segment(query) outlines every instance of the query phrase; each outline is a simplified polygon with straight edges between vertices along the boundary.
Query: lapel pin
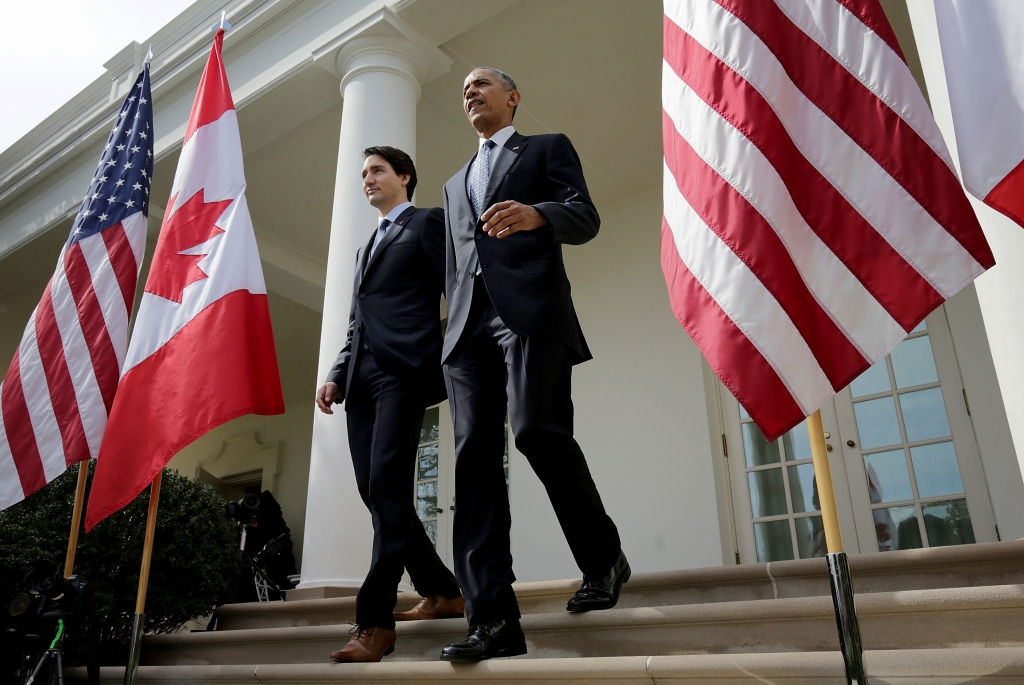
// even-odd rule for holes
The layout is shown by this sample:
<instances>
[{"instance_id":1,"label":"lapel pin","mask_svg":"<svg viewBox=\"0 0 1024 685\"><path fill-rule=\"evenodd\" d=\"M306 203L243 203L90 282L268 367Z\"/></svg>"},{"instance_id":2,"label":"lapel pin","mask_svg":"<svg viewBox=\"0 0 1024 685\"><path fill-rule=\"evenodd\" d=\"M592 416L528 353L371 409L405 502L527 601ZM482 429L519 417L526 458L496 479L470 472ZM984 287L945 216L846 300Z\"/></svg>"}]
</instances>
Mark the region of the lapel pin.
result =
<instances>
[{"instance_id":1,"label":"lapel pin","mask_svg":"<svg viewBox=\"0 0 1024 685\"><path fill-rule=\"evenodd\" d=\"M519 146L516 146L511 149L514 150L512 151L520 149L519 148Z\"/></svg>"}]
</instances>

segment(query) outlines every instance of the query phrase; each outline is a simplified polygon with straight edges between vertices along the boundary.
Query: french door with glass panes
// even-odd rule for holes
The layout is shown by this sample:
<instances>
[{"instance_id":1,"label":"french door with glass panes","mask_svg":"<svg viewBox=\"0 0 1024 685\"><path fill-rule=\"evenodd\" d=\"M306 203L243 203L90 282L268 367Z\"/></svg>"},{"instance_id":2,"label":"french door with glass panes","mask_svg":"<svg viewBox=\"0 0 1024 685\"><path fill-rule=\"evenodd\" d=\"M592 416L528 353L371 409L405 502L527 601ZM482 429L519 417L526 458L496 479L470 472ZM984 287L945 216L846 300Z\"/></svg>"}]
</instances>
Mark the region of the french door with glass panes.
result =
<instances>
[{"instance_id":1,"label":"french door with glass panes","mask_svg":"<svg viewBox=\"0 0 1024 685\"><path fill-rule=\"evenodd\" d=\"M455 504L455 456L453 432L449 406L447 401L426 410L420 432L415 477L415 505L418 516L440 557L451 569L453 565L452 536L452 526ZM503 462L506 485L509 486L509 430L506 418Z\"/></svg>"},{"instance_id":2,"label":"french door with glass panes","mask_svg":"<svg viewBox=\"0 0 1024 685\"><path fill-rule=\"evenodd\" d=\"M944 311L941 307L889 354L821 408L844 544L847 552L871 552L996 540L994 519L971 421L966 407L955 354ZM805 422L769 444L736 401L722 388L738 550L742 563L815 557L826 553L817 493Z\"/></svg>"}]
</instances>

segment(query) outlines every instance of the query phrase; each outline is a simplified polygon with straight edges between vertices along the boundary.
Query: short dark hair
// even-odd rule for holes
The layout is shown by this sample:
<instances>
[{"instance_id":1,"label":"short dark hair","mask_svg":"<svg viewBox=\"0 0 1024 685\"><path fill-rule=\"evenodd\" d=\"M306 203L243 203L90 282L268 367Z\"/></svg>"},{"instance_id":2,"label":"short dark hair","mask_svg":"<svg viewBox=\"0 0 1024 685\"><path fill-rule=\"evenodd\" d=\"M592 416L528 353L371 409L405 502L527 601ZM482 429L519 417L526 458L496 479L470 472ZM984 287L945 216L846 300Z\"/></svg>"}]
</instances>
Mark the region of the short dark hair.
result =
<instances>
[{"instance_id":1,"label":"short dark hair","mask_svg":"<svg viewBox=\"0 0 1024 685\"><path fill-rule=\"evenodd\" d=\"M417 182L417 172L412 158L405 152L397 148L389 146L372 146L364 149L363 154L364 159L374 155L380 156L386 160L397 175L409 175L409 181L406 187L407 197L411 202Z\"/></svg>"},{"instance_id":2,"label":"short dark hair","mask_svg":"<svg viewBox=\"0 0 1024 685\"><path fill-rule=\"evenodd\" d=\"M488 70L495 74L495 75L502 84L506 92L510 92L514 90L518 90L517 86L513 78L505 72L496 68L485 66L480 66L475 68L470 72L478 70ZM518 105L513 107L512 118L514 120L515 115Z\"/></svg>"}]
</instances>

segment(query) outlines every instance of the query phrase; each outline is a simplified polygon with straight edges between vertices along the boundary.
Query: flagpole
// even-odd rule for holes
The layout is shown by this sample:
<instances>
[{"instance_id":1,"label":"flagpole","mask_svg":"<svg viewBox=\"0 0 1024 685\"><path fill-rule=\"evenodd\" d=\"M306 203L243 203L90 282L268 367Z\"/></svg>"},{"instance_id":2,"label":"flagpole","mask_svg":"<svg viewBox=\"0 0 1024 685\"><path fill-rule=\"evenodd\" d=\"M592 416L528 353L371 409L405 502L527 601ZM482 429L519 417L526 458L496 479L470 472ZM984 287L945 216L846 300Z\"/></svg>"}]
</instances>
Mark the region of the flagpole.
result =
<instances>
[{"instance_id":1,"label":"flagpole","mask_svg":"<svg viewBox=\"0 0 1024 685\"><path fill-rule=\"evenodd\" d=\"M145 605L151 562L157 515L162 474L162 469L156 475L152 483L142 560L135 612L133 619L128 661L125 672L124 685L132 685L139 662L145 617Z\"/></svg>"},{"instance_id":2,"label":"flagpole","mask_svg":"<svg viewBox=\"0 0 1024 685\"><path fill-rule=\"evenodd\" d=\"M863 650L855 607L852 580L842 541L828 456L828 449L819 409L806 419L817 489L828 553L826 557L841 649L844 659L848 685L866 685L867 681L863 661Z\"/></svg>"},{"instance_id":3,"label":"flagpole","mask_svg":"<svg viewBox=\"0 0 1024 685\"><path fill-rule=\"evenodd\" d=\"M73 573L79 532L81 525L81 520L89 469L89 460L80 461L75 501L74 505L64 572L64 577L70 577Z\"/></svg>"}]
</instances>

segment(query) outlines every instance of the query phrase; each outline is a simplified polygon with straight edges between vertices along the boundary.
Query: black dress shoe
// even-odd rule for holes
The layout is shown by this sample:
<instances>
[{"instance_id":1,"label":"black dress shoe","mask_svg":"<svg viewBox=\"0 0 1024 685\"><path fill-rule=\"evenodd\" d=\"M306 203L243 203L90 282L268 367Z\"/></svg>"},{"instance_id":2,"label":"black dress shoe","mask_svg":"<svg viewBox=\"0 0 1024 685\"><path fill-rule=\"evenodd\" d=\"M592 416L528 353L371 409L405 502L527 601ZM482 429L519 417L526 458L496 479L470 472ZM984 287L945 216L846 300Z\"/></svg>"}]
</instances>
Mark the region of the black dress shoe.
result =
<instances>
[{"instance_id":1,"label":"black dress shoe","mask_svg":"<svg viewBox=\"0 0 1024 685\"><path fill-rule=\"evenodd\" d=\"M460 662L474 662L497 657L510 657L528 653L525 638L518 619L508 619L470 626L466 641L449 645L442 650L440 660Z\"/></svg>"},{"instance_id":2,"label":"black dress shoe","mask_svg":"<svg viewBox=\"0 0 1024 685\"><path fill-rule=\"evenodd\" d=\"M594 610L608 609L614 607L617 603L622 585L629 580L631 573L629 565L623 553L620 552L619 558L605 575L596 579L584 577L582 585L573 598L568 601L567 608L568 612L584 612Z\"/></svg>"}]
</instances>

